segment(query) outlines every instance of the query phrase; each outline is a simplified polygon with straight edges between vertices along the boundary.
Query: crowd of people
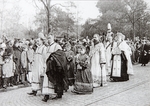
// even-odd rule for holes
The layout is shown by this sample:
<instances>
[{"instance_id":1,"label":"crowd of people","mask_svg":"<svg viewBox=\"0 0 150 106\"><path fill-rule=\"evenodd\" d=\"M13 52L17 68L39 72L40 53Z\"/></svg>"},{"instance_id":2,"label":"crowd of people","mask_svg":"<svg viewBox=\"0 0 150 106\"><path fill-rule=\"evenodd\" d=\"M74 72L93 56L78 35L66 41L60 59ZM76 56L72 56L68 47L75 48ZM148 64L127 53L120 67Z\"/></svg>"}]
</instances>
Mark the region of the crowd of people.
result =
<instances>
[{"instance_id":1,"label":"crowd of people","mask_svg":"<svg viewBox=\"0 0 150 106\"><path fill-rule=\"evenodd\" d=\"M92 40L89 40L88 37L80 41L73 41L69 40L55 41L54 35L50 33L46 36L42 33L38 33L38 38L34 39L26 39L22 40L18 39L10 40L4 40L0 39L0 88L8 89L7 87L20 84L25 84L23 85L31 84L31 89L32 91L27 94L36 96L37 92L40 91L45 97L41 100L45 102L50 98L55 99L62 98L63 93L68 91L69 87L73 85L72 93L83 94L92 94L94 87L107 86L108 81L129 81L129 76L134 74L132 65L136 62L140 63L145 66L149 62L150 58L150 47L149 40L145 45L141 42L127 42L125 39L125 35L119 32L115 34L111 32L107 32L106 36L102 37L98 34L94 34Z\"/></svg>"}]
</instances>

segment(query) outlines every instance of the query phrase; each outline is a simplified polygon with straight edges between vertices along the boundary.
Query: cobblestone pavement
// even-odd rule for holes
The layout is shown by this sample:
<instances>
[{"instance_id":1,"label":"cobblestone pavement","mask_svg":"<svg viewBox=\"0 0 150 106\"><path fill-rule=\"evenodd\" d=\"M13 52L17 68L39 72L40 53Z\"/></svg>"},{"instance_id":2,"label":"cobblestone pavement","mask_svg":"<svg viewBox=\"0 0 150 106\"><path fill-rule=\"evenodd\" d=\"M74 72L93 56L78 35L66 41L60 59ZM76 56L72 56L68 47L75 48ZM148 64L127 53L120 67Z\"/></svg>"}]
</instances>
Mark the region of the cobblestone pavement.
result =
<instances>
[{"instance_id":1,"label":"cobblestone pavement","mask_svg":"<svg viewBox=\"0 0 150 106\"><path fill-rule=\"evenodd\" d=\"M0 106L150 106L150 64L149 64L146 66L134 65L134 72L135 72L134 76L130 76L130 80L126 82L108 82L108 86L104 87L95 88L93 93L91 94L83 95L79 95L71 93L72 88L70 88L70 90L68 92L64 93L63 98L58 100L50 100L46 103L41 101L43 97L39 91L37 96L30 96L26 94L31 91L30 87L21 88L12 90L8 90L7 92L0 92Z\"/></svg>"}]
</instances>

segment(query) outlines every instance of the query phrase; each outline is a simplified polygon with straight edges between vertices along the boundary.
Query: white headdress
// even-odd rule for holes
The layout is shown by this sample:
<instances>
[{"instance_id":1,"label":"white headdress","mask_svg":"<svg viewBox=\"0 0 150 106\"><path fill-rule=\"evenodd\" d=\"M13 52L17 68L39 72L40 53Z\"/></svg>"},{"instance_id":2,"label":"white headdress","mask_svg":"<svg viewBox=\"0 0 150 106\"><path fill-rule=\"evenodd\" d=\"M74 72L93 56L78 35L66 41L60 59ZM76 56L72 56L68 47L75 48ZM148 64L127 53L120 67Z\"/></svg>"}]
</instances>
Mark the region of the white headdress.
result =
<instances>
[{"instance_id":1,"label":"white headdress","mask_svg":"<svg viewBox=\"0 0 150 106\"><path fill-rule=\"evenodd\" d=\"M109 22L107 26L108 31L111 31L112 30L111 25Z\"/></svg>"}]
</instances>

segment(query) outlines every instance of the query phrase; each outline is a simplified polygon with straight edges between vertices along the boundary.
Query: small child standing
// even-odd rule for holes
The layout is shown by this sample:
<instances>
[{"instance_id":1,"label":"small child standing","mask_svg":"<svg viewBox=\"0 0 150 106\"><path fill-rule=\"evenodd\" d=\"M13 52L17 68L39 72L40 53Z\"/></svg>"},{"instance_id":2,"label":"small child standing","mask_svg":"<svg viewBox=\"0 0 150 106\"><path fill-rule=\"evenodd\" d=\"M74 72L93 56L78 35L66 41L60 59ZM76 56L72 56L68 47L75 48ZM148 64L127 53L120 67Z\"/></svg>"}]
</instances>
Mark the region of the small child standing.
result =
<instances>
[{"instance_id":1,"label":"small child standing","mask_svg":"<svg viewBox=\"0 0 150 106\"><path fill-rule=\"evenodd\" d=\"M6 55L4 55L4 64L2 68L3 74L3 88L5 88L6 89L8 85L13 86L13 80L12 77L13 79L15 69L14 68L14 63L11 57L12 56Z\"/></svg>"}]
</instances>

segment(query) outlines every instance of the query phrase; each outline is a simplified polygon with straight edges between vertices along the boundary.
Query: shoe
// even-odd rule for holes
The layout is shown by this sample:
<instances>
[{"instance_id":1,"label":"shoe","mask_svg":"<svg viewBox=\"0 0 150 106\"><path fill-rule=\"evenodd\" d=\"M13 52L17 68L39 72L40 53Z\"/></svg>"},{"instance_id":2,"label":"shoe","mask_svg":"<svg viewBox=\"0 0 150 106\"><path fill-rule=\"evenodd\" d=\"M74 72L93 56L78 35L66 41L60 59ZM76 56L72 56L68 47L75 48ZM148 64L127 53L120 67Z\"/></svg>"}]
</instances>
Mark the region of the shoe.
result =
<instances>
[{"instance_id":1,"label":"shoe","mask_svg":"<svg viewBox=\"0 0 150 106\"><path fill-rule=\"evenodd\" d=\"M10 84L11 87L13 87L13 84Z\"/></svg>"},{"instance_id":2,"label":"shoe","mask_svg":"<svg viewBox=\"0 0 150 106\"><path fill-rule=\"evenodd\" d=\"M7 89L7 86L3 86L4 89Z\"/></svg>"},{"instance_id":3,"label":"shoe","mask_svg":"<svg viewBox=\"0 0 150 106\"><path fill-rule=\"evenodd\" d=\"M32 91L31 93L27 93L28 95L32 95L36 96L37 92L38 91Z\"/></svg>"},{"instance_id":4,"label":"shoe","mask_svg":"<svg viewBox=\"0 0 150 106\"><path fill-rule=\"evenodd\" d=\"M49 100L49 95L45 95L43 99L42 100L42 101L47 102L48 98Z\"/></svg>"},{"instance_id":5,"label":"shoe","mask_svg":"<svg viewBox=\"0 0 150 106\"><path fill-rule=\"evenodd\" d=\"M30 93L26 93L29 95L34 95L34 93L32 92Z\"/></svg>"},{"instance_id":6,"label":"shoe","mask_svg":"<svg viewBox=\"0 0 150 106\"><path fill-rule=\"evenodd\" d=\"M54 100L62 98L62 95L57 95L57 96L52 98L52 100Z\"/></svg>"}]
</instances>

